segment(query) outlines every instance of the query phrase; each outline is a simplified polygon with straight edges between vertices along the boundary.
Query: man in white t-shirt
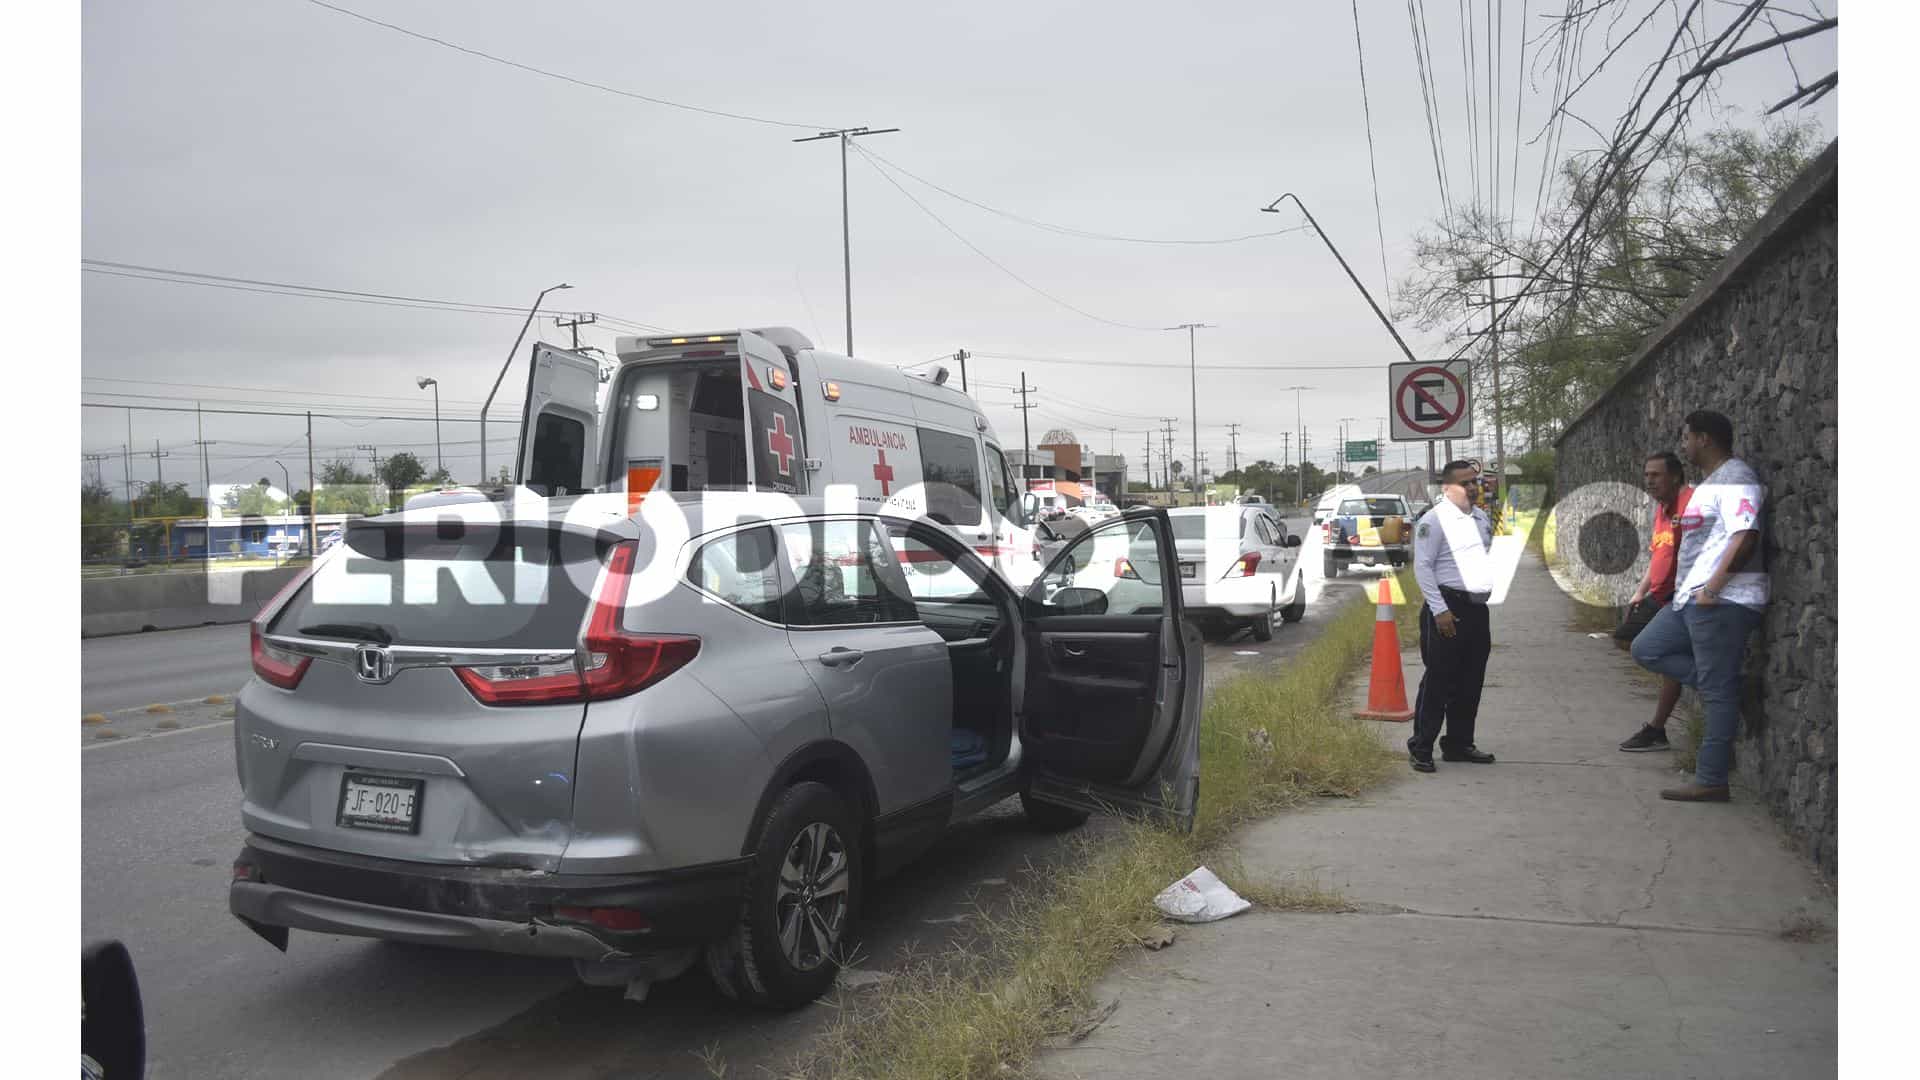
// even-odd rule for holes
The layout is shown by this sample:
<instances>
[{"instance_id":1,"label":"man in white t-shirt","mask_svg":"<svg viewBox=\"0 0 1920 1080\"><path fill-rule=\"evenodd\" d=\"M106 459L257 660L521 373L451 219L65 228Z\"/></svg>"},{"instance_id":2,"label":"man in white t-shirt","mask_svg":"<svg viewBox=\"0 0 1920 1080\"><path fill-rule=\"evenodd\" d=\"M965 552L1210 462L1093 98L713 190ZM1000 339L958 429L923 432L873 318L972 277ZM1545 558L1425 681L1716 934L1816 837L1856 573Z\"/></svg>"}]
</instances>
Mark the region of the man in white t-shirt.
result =
<instances>
[{"instance_id":1,"label":"man in white t-shirt","mask_svg":"<svg viewBox=\"0 0 1920 1080\"><path fill-rule=\"evenodd\" d=\"M1681 432L1680 455L1704 474L1675 525L1679 535L1675 592L1672 605L1660 611L1632 643L1631 654L1640 665L1696 689L1705 708L1706 724L1693 783L1660 792L1663 798L1679 801L1727 801L1732 742L1739 723L1740 671L1747 637L1760 622L1770 593L1763 561L1760 522L1766 492L1752 468L1731 454L1732 423L1724 414L1702 409L1687 416Z\"/></svg>"}]
</instances>

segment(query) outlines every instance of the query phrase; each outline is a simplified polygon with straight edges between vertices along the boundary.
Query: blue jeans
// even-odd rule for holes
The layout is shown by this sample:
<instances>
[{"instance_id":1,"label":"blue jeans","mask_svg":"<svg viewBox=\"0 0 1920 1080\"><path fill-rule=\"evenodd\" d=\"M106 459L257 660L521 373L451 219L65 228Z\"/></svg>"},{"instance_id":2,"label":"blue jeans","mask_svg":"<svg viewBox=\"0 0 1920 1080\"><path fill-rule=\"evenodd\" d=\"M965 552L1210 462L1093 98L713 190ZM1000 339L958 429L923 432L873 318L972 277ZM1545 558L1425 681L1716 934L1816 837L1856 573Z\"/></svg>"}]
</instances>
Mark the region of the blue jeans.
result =
<instances>
[{"instance_id":1,"label":"blue jeans","mask_svg":"<svg viewBox=\"0 0 1920 1080\"><path fill-rule=\"evenodd\" d=\"M1703 607L1697 600L1683 607L1668 606L1662 609L1631 643L1631 656L1643 667L1696 689L1706 710L1706 729L1697 758L1696 783L1705 786L1726 786L1731 758L1731 744L1739 723L1740 671L1746 638L1762 619L1763 611L1725 602Z\"/></svg>"}]
</instances>

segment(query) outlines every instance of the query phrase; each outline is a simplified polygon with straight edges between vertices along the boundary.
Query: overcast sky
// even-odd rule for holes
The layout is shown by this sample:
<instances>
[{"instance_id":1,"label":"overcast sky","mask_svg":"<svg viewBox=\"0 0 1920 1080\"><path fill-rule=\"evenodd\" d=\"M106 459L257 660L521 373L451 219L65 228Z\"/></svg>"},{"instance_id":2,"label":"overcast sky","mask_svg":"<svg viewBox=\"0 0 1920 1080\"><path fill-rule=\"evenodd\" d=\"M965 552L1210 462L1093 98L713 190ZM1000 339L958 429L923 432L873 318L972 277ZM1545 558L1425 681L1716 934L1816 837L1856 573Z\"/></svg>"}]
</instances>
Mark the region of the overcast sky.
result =
<instances>
[{"instance_id":1,"label":"overcast sky","mask_svg":"<svg viewBox=\"0 0 1920 1080\"><path fill-rule=\"evenodd\" d=\"M900 126L867 144L906 171L1010 214L1090 232L1159 239L1217 239L1295 227L1299 214L1258 212L1284 190L1303 198L1377 297L1384 289L1351 7L1338 3L978 3L938 8L894 3L669 5L341 0L340 5L469 48L619 89L778 123L725 119L562 82L415 39L300 0L88 0L83 11L83 256L90 259L357 291L524 307L546 285L571 282L549 305L683 330L790 324L826 347L843 348L838 152L832 142L793 144L814 126ZM981 258L857 156L850 161L855 352L904 366L967 347L974 389L1008 446L1022 438L1012 387L1023 372L1038 391L1032 438L1064 425L1104 453L1111 442L1138 466L1147 428L1176 415L1178 457L1192 456L1186 334L1111 325L1218 324L1198 335L1201 364L1313 365L1327 370L1199 371L1200 442L1211 466L1225 468L1227 423L1241 424L1240 459L1281 458L1300 383L1314 459L1327 463L1341 417L1369 438L1386 411L1386 369L1399 353L1318 239L1303 231L1231 244L1147 245L1055 233L997 216L897 175L912 197L1033 290ZM478 470L476 414L520 323L516 317L337 302L86 273L82 288L84 401L431 416L416 375L440 379L447 465L464 481ZM1405 2L1359 3L1387 272L1406 274L1414 235L1442 212ZM1531 220L1544 143L1526 145L1546 117L1554 66L1519 45L1523 13L1536 34L1548 3L1493 0L1500 24L1500 209ZM303 420L208 414L209 470L214 484L281 477L276 458L306 487ZM1459 4L1425 4L1453 192L1471 192ZM1574 101L1575 112L1608 131L1674 26L1671 5ZM132 412L133 478L152 479L157 439L166 478L200 483L193 413ZM432 465L432 422L317 419L316 458L411 449ZM1785 54L1776 49L1730 68L1719 86L1724 115L1748 123L1795 87ZM127 412L83 407L82 443L118 492ZM491 413L494 467L509 458L525 368L517 363ZM1791 57L1805 83L1837 68L1834 33L1795 43ZM1488 61L1484 1L1469 5L1482 112ZM1807 112L1835 136L1838 92ZM1418 354L1440 350L1440 336L1400 325ZM1709 28L1722 28L1738 7L1706 0ZM1568 124L1565 151L1595 146L1593 134ZM1617 35L1654 5L1630 0ZM582 341L611 347L613 333L589 327ZM563 342L567 333L542 318L537 334ZM1512 173L1516 100L1522 146Z\"/></svg>"}]
</instances>

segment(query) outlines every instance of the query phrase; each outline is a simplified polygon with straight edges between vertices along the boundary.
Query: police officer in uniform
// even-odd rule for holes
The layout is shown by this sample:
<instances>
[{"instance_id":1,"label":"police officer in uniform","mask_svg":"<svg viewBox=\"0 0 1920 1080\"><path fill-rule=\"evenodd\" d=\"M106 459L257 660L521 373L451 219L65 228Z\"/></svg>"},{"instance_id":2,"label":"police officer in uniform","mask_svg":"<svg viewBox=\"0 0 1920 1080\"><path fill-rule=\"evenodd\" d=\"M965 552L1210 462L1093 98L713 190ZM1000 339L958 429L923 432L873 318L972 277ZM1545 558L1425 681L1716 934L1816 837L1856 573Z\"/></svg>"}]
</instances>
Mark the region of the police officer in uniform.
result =
<instances>
[{"instance_id":1,"label":"police officer in uniform","mask_svg":"<svg viewBox=\"0 0 1920 1080\"><path fill-rule=\"evenodd\" d=\"M1474 729L1491 643L1487 602L1494 586L1489 550L1493 533L1489 516L1474 505L1479 482L1478 471L1470 461L1448 462L1441 475L1442 496L1424 516L1416 530L1414 553L1415 577L1426 599L1421 614L1420 646L1424 670L1416 701L1415 729L1407 744L1413 769L1434 773L1433 748L1437 738L1443 761L1493 763L1494 755L1480 751L1474 744Z\"/></svg>"}]
</instances>

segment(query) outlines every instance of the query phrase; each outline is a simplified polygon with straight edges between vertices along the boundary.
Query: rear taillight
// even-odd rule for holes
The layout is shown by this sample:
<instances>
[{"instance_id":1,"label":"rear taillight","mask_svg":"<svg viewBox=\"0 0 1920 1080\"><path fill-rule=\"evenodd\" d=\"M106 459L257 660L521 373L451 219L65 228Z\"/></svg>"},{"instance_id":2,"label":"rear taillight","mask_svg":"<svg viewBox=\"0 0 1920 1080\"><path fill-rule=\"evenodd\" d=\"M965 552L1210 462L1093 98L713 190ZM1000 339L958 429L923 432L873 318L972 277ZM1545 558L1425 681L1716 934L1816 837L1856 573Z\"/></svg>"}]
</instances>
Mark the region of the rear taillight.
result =
<instances>
[{"instance_id":1,"label":"rear taillight","mask_svg":"<svg viewBox=\"0 0 1920 1080\"><path fill-rule=\"evenodd\" d=\"M315 559L276 593L250 623L250 647L252 668L255 674L270 685L289 690L297 687L311 663L311 658L296 655L273 646L264 639L267 623L316 571L319 560Z\"/></svg>"},{"instance_id":2,"label":"rear taillight","mask_svg":"<svg viewBox=\"0 0 1920 1080\"><path fill-rule=\"evenodd\" d=\"M297 655L275 647L266 641L260 623L256 620L250 627L252 668L255 674L264 681L279 688L291 690L297 687L311 663L311 658Z\"/></svg>"},{"instance_id":3,"label":"rear taillight","mask_svg":"<svg viewBox=\"0 0 1920 1080\"><path fill-rule=\"evenodd\" d=\"M1139 576L1131 564L1130 560L1124 557L1116 558L1113 572L1115 577L1120 579L1141 580Z\"/></svg>"},{"instance_id":4,"label":"rear taillight","mask_svg":"<svg viewBox=\"0 0 1920 1080\"><path fill-rule=\"evenodd\" d=\"M1261 559L1260 552L1246 552L1235 562L1241 577L1255 576ZM1227 576L1232 576L1231 569Z\"/></svg>"},{"instance_id":5,"label":"rear taillight","mask_svg":"<svg viewBox=\"0 0 1920 1080\"><path fill-rule=\"evenodd\" d=\"M607 930L621 932L644 932L652 929L650 922L642 913L634 909L601 907L592 908L566 905L555 905L552 910L554 918L574 922L589 923Z\"/></svg>"},{"instance_id":6,"label":"rear taillight","mask_svg":"<svg viewBox=\"0 0 1920 1080\"><path fill-rule=\"evenodd\" d=\"M631 542L613 548L584 636L586 655L582 668L571 660L548 664L494 665L455 668L455 673L480 702L491 705L554 704L611 699L629 695L656 683L692 660L699 653L699 637L632 633L620 627L637 549Z\"/></svg>"}]
</instances>

